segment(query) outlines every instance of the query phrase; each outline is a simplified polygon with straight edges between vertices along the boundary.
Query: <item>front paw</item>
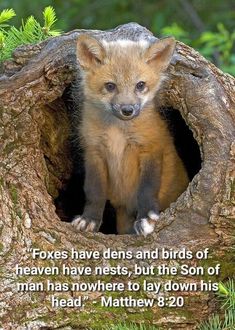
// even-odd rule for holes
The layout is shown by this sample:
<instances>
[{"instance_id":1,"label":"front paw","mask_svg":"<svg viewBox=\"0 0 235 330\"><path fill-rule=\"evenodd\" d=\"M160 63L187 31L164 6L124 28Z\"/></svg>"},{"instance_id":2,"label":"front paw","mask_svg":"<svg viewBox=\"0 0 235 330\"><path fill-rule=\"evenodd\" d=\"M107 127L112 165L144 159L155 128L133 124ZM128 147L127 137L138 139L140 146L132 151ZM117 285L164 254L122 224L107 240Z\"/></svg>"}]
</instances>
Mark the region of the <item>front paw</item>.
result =
<instances>
[{"instance_id":1,"label":"front paw","mask_svg":"<svg viewBox=\"0 0 235 330\"><path fill-rule=\"evenodd\" d=\"M76 216L73 220L71 224L72 224L74 228L78 231L85 232L97 232L99 229L99 223L96 221L92 219L87 218L81 215L80 216Z\"/></svg>"},{"instance_id":2,"label":"front paw","mask_svg":"<svg viewBox=\"0 0 235 330\"><path fill-rule=\"evenodd\" d=\"M147 217L142 218L135 221L134 226L134 230L137 235L142 235L147 236L147 235L152 233L154 230L156 222L159 218L159 214L158 214L153 211L149 211Z\"/></svg>"}]
</instances>

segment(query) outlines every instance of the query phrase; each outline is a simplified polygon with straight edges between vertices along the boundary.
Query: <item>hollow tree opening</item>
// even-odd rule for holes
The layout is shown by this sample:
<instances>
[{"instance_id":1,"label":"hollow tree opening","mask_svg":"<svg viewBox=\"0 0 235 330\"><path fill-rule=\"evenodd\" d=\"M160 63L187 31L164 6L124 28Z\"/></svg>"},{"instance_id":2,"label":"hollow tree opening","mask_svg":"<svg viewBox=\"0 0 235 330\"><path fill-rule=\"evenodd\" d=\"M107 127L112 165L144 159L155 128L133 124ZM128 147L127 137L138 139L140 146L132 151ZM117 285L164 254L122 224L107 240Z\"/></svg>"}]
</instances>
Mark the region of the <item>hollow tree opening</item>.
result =
<instances>
[{"instance_id":1,"label":"hollow tree opening","mask_svg":"<svg viewBox=\"0 0 235 330\"><path fill-rule=\"evenodd\" d=\"M183 162L188 174L190 182L197 173L198 173L201 168L201 162L202 162L201 158L200 151L197 141L194 139L193 134L178 110L172 108L166 107L161 107L160 112L163 118L167 121L168 127L173 137L175 146L178 153Z\"/></svg>"},{"instance_id":2,"label":"hollow tree opening","mask_svg":"<svg viewBox=\"0 0 235 330\"><path fill-rule=\"evenodd\" d=\"M168 100L164 105L178 110L191 130L199 146L203 162L199 173L195 175L185 192L161 216L160 223L165 224L146 238L126 235L120 236L112 235L75 233L70 224L61 221L56 214L52 196L55 200L58 190L64 188L60 178L64 177L72 163L68 153L66 168L61 167L60 157L66 149L66 131L61 131L54 118L58 115L66 120L66 113L60 99L65 89L75 77L74 73L76 69L75 51L77 36L85 31L74 31L59 37L48 40L38 45L25 46L15 51L12 60L4 64L0 82L0 237L1 289L0 300L4 302L1 311L1 325L5 328L17 328L23 325L32 328L36 326L50 328L76 327L79 323L86 328L92 328L90 314L91 312L97 324L104 319L106 324L111 315L110 311L102 310L90 301L86 301L86 313L76 309L75 313L71 308L56 309L52 309L50 303L41 292L23 294L16 291L16 279L13 273L13 266L23 261L29 267L42 265L40 260L31 260L26 251L36 246L42 250L69 250L73 247L78 250L101 250L110 247L115 250L126 250L166 248L175 249L183 247L194 251L208 247L212 257L206 261L210 267L216 262L222 265L219 280L234 276L234 233L235 173L234 169L235 157L235 107L234 78L224 73L207 61L190 47L178 42L174 57L169 68L169 83L164 92ZM135 315L135 321L140 323L151 320L154 324L168 328L174 324L174 329L194 329L198 321L205 319L217 310L209 292L199 292L191 297L190 293L184 292L187 302L183 309L149 309ZM141 39L150 40L154 38L150 32L136 23L121 26L111 31L86 31L93 35L107 40L120 38ZM50 112L54 129L52 135L50 129L43 132L46 112ZM133 321L133 311L126 309L122 311L123 321ZM193 282L193 278L175 276L175 280ZM61 265L61 260L53 260L53 266ZM35 276L27 276L27 282L35 281ZM132 261L121 260L130 268ZM78 267L76 260L71 260L71 266ZM50 166L59 169L56 173L50 170ZM68 278L61 276L61 281L68 282ZM54 157L48 157L51 147ZM96 264L94 260L90 260L92 268ZM193 263L198 265L200 261L193 259ZM107 260L101 260L101 264L107 264ZM65 292L69 298L73 295L69 292ZM54 140L64 142L58 145ZM118 316L113 312L115 321ZM157 261L151 260L151 264Z\"/></svg>"},{"instance_id":3,"label":"hollow tree opening","mask_svg":"<svg viewBox=\"0 0 235 330\"><path fill-rule=\"evenodd\" d=\"M83 213L85 202L85 195L83 190L85 171L83 161L83 150L79 144L79 140L77 134L77 127L79 124L79 118L82 105L81 100L76 96L81 95L81 91L76 91L75 98L73 95L74 85L65 91L62 98L65 104L69 121L70 131L69 146L70 158L72 161L72 172L70 168L68 173L63 180L61 177L62 186L55 201L57 212L62 221L72 221L73 217ZM166 120L169 129L173 138L176 149L186 168L190 180L190 182L199 171L201 167L201 160L199 147L191 131L180 114L178 110L168 107L162 107L155 111L160 111L163 119ZM105 234L116 234L116 217L115 210L107 200L104 212L102 225L99 231ZM75 87L79 89L79 84L74 83ZM60 160L67 162L67 158Z\"/></svg>"}]
</instances>

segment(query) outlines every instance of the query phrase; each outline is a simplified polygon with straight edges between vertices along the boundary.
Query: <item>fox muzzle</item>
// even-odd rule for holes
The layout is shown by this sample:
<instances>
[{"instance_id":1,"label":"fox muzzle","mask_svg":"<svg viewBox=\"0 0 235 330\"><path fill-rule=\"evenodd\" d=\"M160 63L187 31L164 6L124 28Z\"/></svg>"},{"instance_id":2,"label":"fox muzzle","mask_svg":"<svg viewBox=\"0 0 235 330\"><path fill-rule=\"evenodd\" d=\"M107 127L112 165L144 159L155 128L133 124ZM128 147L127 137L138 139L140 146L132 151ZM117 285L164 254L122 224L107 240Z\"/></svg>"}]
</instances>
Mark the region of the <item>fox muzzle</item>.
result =
<instances>
[{"instance_id":1,"label":"fox muzzle","mask_svg":"<svg viewBox=\"0 0 235 330\"><path fill-rule=\"evenodd\" d=\"M112 104L112 106L111 106L113 114L117 117L122 120L130 120L139 115L140 111L140 104Z\"/></svg>"}]
</instances>

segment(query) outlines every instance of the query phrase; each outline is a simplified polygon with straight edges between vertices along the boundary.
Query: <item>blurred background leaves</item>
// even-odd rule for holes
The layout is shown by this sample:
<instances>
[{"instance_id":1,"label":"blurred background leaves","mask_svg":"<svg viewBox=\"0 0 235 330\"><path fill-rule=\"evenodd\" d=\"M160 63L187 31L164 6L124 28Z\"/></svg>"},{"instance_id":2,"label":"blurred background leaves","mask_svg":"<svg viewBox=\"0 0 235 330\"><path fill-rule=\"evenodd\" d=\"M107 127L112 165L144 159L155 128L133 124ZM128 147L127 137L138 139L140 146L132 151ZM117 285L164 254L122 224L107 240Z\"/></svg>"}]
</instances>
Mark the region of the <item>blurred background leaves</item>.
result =
<instances>
[{"instance_id":1,"label":"blurred background leaves","mask_svg":"<svg viewBox=\"0 0 235 330\"><path fill-rule=\"evenodd\" d=\"M23 19L25 20L28 16L33 15L41 24L42 14L45 7L50 5L54 7L58 19L56 23L56 28L65 31L82 28L87 29L110 29L118 25L132 21L135 21L151 30L158 37L169 35L173 35L178 39L200 51L203 55L220 67L224 71L229 73L235 75L235 0L229 0L134 0L42 0L38 1L26 0L1 0L0 5L0 11L7 8L13 8L17 16L11 20L11 24L17 27L21 25Z\"/></svg>"}]
</instances>

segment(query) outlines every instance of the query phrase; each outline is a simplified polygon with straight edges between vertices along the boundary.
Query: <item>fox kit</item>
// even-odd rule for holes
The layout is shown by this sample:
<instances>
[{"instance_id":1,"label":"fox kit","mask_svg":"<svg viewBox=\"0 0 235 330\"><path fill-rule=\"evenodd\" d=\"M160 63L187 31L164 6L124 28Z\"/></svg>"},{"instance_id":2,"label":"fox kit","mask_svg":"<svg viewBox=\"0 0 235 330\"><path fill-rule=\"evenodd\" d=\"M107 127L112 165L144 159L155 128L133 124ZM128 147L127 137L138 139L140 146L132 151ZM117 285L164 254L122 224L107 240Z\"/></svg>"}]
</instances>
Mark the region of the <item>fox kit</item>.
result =
<instances>
[{"instance_id":1,"label":"fox kit","mask_svg":"<svg viewBox=\"0 0 235 330\"><path fill-rule=\"evenodd\" d=\"M185 190L188 183L188 178L184 167L176 151L166 123L160 116L154 103L154 98L164 77L164 73L170 62L175 46L174 38L166 38L152 43L141 41L120 40L108 42L98 40L88 35L84 34L79 36L77 44L77 58L80 65L82 76L82 86L84 94L84 102L79 130L85 155L85 182L84 187L86 198L86 202L83 214L75 217L72 223L77 231L98 231L101 224L106 200L109 200L116 210L117 220L117 230L119 234L126 234L133 233L146 235L152 232L155 224L159 217L159 212L167 208Z\"/></svg>"}]
</instances>

